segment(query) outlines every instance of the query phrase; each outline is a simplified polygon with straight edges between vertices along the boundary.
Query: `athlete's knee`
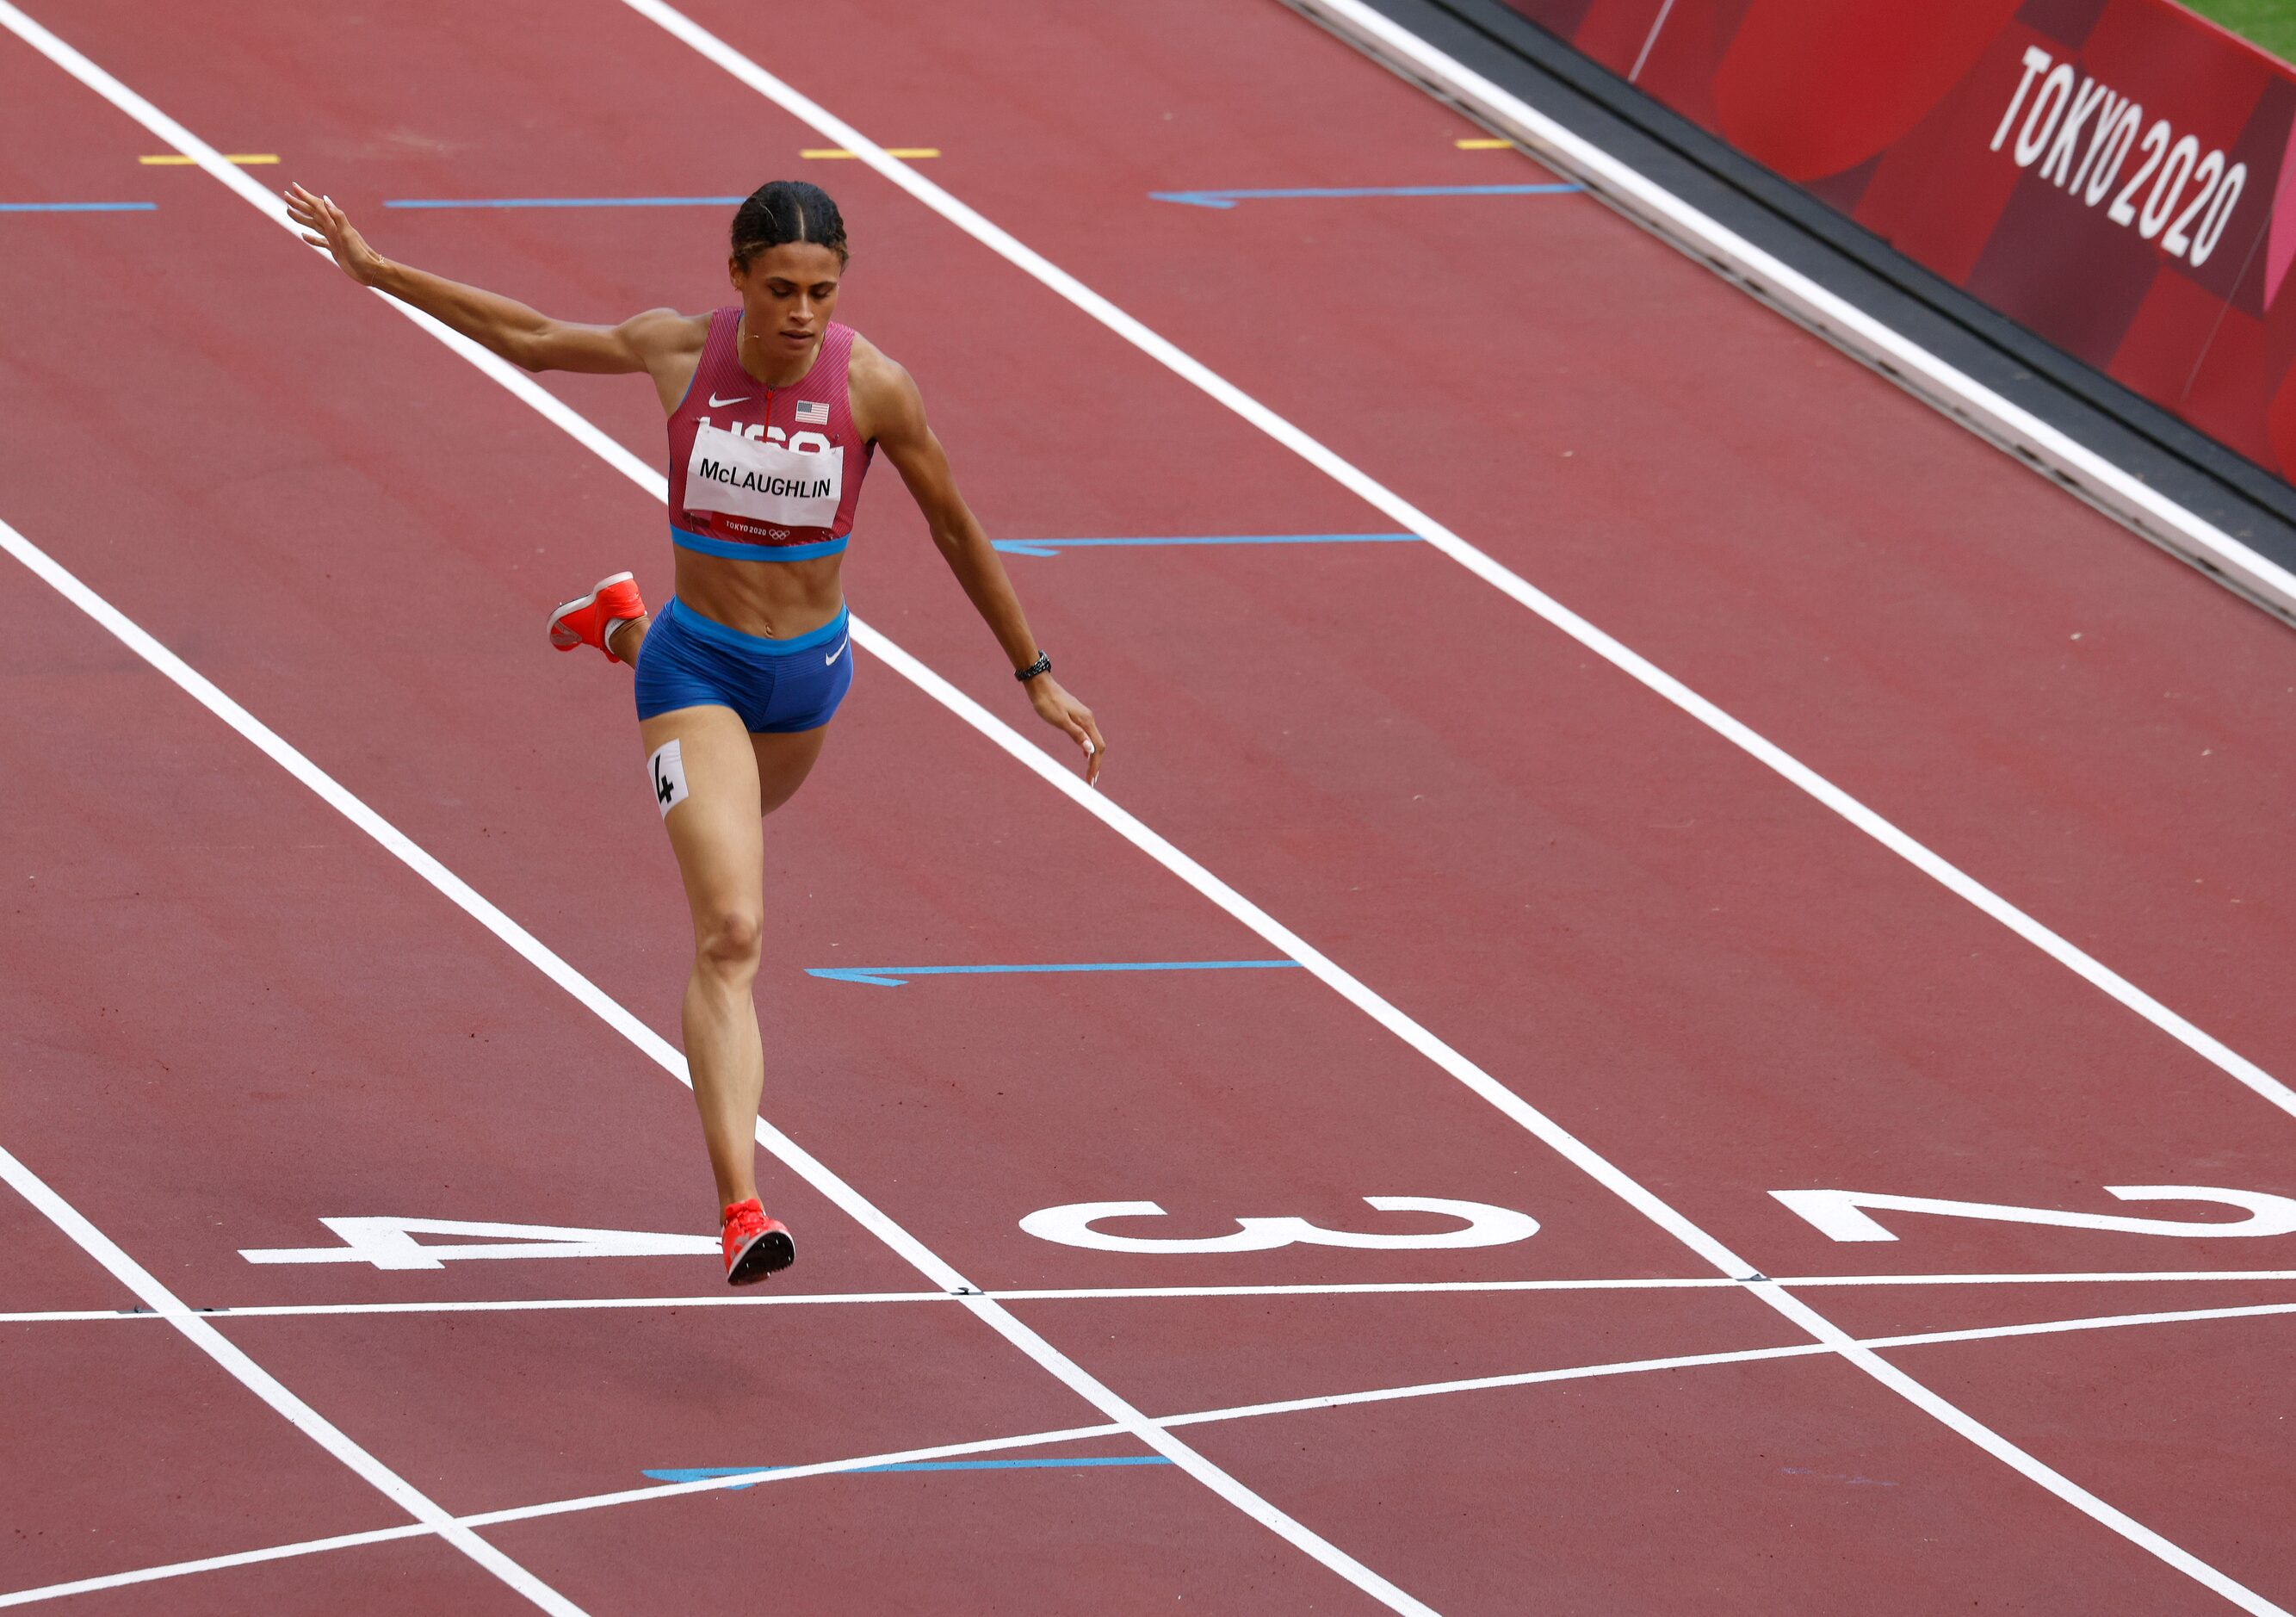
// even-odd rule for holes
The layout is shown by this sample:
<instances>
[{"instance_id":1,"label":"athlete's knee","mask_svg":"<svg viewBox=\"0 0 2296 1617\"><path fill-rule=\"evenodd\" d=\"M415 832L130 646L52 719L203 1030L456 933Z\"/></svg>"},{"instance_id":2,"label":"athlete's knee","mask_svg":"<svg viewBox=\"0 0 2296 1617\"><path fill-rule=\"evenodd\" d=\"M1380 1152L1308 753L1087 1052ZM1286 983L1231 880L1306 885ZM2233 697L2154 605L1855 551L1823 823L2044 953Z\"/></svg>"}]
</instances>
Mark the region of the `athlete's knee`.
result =
<instances>
[{"instance_id":1,"label":"athlete's knee","mask_svg":"<svg viewBox=\"0 0 2296 1617\"><path fill-rule=\"evenodd\" d=\"M753 975L758 968L761 952L762 918L757 910L739 906L713 908L698 918L696 929L696 965L724 976Z\"/></svg>"}]
</instances>

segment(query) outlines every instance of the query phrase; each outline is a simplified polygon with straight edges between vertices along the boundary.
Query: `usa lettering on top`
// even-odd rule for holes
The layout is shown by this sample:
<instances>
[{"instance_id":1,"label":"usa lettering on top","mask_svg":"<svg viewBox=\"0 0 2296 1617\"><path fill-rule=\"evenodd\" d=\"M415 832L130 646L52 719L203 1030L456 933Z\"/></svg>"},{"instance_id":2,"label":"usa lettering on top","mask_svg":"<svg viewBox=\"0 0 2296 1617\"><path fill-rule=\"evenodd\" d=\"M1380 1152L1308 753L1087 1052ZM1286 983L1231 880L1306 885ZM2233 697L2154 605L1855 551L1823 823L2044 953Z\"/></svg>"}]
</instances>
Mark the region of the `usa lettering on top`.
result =
<instances>
[{"instance_id":1,"label":"usa lettering on top","mask_svg":"<svg viewBox=\"0 0 2296 1617\"><path fill-rule=\"evenodd\" d=\"M853 332L840 324L829 325L811 370L791 387L769 389L741 368L738 358L739 307L716 310L694 378L668 423L673 540L712 554L795 559L839 553L848 540L873 445L862 441L852 422L849 388Z\"/></svg>"}]
</instances>

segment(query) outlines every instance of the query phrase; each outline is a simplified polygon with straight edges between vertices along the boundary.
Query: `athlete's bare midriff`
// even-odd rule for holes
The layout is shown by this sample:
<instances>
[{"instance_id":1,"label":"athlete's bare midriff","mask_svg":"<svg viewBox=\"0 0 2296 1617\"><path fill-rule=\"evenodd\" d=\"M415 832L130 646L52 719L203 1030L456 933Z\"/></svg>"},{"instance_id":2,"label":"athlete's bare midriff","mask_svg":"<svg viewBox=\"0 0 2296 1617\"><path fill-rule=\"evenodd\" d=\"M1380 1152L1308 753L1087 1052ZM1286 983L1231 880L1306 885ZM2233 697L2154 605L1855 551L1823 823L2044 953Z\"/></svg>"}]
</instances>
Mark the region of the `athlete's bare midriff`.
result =
<instances>
[{"instance_id":1,"label":"athlete's bare midriff","mask_svg":"<svg viewBox=\"0 0 2296 1617\"><path fill-rule=\"evenodd\" d=\"M748 635L780 638L802 635L833 620L842 605L840 555L824 556L790 562L722 558L680 548L676 551L676 593L679 601L709 618Z\"/></svg>"}]
</instances>

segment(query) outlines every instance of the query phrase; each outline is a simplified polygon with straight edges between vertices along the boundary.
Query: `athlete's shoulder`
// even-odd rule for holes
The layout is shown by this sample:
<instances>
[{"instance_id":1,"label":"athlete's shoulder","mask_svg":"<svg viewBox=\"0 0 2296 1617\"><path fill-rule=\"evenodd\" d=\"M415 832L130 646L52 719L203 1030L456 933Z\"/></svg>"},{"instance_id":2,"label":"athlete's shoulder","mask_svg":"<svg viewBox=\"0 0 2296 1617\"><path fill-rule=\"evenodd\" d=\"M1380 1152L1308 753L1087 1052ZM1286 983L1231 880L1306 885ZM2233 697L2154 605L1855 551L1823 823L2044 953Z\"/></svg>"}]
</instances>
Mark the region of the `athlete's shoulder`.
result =
<instances>
[{"instance_id":1,"label":"athlete's shoulder","mask_svg":"<svg viewBox=\"0 0 2296 1617\"><path fill-rule=\"evenodd\" d=\"M911 389L914 386L908 372L861 333L848 328L851 334L848 369L849 380L857 397L864 389L873 395L882 396L890 390Z\"/></svg>"},{"instance_id":2,"label":"athlete's shoulder","mask_svg":"<svg viewBox=\"0 0 2296 1617\"><path fill-rule=\"evenodd\" d=\"M643 355L659 352L698 352L706 344L713 314L688 315L668 307L644 310L620 323L618 331L624 340Z\"/></svg>"},{"instance_id":3,"label":"athlete's shoulder","mask_svg":"<svg viewBox=\"0 0 2296 1617\"><path fill-rule=\"evenodd\" d=\"M856 331L852 335L848 364L848 391L856 423L867 440L903 437L913 425L922 423L922 402L916 385L907 370Z\"/></svg>"}]
</instances>

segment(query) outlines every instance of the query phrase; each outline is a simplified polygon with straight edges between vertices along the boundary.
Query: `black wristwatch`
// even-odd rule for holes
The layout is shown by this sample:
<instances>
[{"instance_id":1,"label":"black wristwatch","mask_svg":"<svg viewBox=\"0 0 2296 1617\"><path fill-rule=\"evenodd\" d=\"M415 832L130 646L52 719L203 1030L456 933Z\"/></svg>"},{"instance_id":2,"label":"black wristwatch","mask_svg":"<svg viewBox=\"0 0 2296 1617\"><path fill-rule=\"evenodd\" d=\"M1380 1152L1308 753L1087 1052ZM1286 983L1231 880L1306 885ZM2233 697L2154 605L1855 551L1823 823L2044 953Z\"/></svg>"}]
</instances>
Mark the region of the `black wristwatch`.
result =
<instances>
[{"instance_id":1,"label":"black wristwatch","mask_svg":"<svg viewBox=\"0 0 2296 1617\"><path fill-rule=\"evenodd\" d=\"M1015 678L1024 683L1039 675L1047 673L1051 670L1052 663L1050 656L1040 649L1036 661L1025 668L1015 670Z\"/></svg>"}]
</instances>

